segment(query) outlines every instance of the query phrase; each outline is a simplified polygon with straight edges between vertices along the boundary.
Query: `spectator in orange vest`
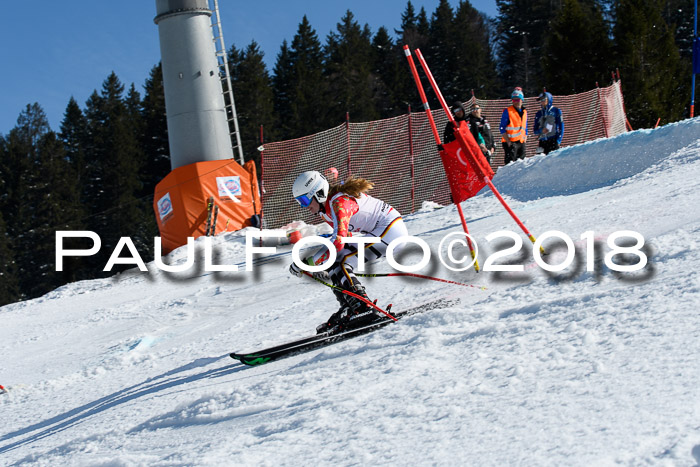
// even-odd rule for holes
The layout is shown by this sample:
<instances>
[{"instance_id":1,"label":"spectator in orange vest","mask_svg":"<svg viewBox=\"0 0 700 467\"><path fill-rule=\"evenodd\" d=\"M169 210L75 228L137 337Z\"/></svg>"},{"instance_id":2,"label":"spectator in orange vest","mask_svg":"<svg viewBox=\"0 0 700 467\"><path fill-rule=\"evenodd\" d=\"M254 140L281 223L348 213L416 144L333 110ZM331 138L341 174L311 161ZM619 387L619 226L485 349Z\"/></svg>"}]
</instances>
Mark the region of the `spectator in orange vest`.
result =
<instances>
[{"instance_id":1,"label":"spectator in orange vest","mask_svg":"<svg viewBox=\"0 0 700 467\"><path fill-rule=\"evenodd\" d=\"M525 155L525 144L527 140L527 111L523 106L524 96L521 87L516 87L511 95L512 105L504 109L500 124L500 132L502 136L502 144L505 154L504 165L519 159L524 159Z\"/></svg>"}]
</instances>

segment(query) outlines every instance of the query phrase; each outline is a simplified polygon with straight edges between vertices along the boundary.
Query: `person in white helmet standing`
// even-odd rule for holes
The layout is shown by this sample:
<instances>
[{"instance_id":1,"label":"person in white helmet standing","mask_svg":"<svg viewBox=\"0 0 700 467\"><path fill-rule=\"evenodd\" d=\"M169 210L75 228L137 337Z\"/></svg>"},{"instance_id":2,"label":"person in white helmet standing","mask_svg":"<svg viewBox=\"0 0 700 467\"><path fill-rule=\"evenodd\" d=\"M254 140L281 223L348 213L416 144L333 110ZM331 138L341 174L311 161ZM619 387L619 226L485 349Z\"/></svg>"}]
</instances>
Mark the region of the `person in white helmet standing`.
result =
<instances>
[{"instance_id":1,"label":"person in white helmet standing","mask_svg":"<svg viewBox=\"0 0 700 467\"><path fill-rule=\"evenodd\" d=\"M399 212L395 208L384 202L365 193L373 188L373 183L365 179L352 177L341 185L330 186L324 176L316 171L307 171L298 176L292 187L293 196L300 205L318 215L334 229L330 239L337 253L335 261L327 271L328 277L334 285L369 300L364 287L353 272L358 267L358 248L363 248L366 262L372 261L383 256L389 244L395 239L409 235ZM334 289L334 293L340 305L339 310L331 316L327 322L317 327L317 332L335 332L366 324L379 316L363 301ZM342 243L340 237L350 237L354 233L361 233L382 239L374 244ZM315 254L304 259L304 263L311 265L323 264L329 258L329 251L325 247L318 250ZM302 270L293 262L289 271L300 278L303 274ZM401 245L394 249L395 254L401 249Z\"/></svg>"}]
</instances>

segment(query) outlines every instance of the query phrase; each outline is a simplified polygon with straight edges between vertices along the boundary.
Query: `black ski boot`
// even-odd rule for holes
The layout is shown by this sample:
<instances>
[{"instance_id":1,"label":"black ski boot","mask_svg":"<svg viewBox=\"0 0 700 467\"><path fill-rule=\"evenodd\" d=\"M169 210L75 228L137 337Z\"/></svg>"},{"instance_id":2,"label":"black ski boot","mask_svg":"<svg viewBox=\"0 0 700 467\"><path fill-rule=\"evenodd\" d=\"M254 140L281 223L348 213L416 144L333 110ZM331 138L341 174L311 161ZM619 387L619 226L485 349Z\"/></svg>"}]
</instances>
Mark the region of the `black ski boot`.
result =
<instances>
[{"instance_id":1,"label":"black ski boot","mask_svg":"<svg viewBox=\"0 0 700 467\"><path fill-rule=\"evenodd\" d=\"M340 329L335 329L342 320L347 314L349 309L346 299L346 295L339 290L335 289L334 288L333 292L340 306L337 312L334 313L328 320L328 321L316 327L317 334L333 330L336 331Z\"/></svg>"},{"instance_id":2,"label":"black ski boot","mask_svg":"<svg viewBox=\"0 0 700 467\"><path fill-rule=\"evenodd\" d=\"M336 297L341 304L340 309L330 317L328 321L317 327L317 333L327 332L331 332L335 333L340 331L362 326L370 323L378 318L372 307L364 301L350 295L344 294L340 291L334 290ZM355 278L355 284L349 291L369 301L369 299L363 286Z\"/></svg>"},{"instance_id":3,"label":"black ski boot","mask_svg":"<svg viewBox=\"0 0 700 467\"><path fill-rule=\"evenodd\" d=\"M349 313L345 321L341 323L345 329L350 329L363 326L372 322L379 318L378 313L367 302L371 302L364 288L358 281L354 286L352 292L366 300L366 302L355 297L347 296L347 300L351 309L351 313Z\"/></svg>"}]
</instances>

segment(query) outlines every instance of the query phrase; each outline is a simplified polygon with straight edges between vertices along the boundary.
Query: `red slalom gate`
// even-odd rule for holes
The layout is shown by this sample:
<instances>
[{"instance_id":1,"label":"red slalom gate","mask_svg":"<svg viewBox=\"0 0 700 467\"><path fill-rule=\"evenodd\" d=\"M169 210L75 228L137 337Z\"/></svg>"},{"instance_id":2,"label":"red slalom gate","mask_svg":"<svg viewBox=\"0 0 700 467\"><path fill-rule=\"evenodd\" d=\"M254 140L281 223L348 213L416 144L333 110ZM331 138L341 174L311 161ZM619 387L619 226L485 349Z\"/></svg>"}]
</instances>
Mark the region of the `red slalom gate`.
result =
<instances>
[{"instance_id":1,"label":"red slalom gate","mask_svg":"<svg viewBox=\"0 0 700 467\"><path fill-rule=\"evenodd\" d=\"M490 179L484 172L478 161L472 160L474 166L476 167L484 181L489 187L499 201L530 240L533 244L537 241L508 205ZM437 96L439 101L449 120L452 124L456 123L442 94L438 87L432 74L419 49L416 49L416 55L431 85ZM419 92L426 103L425 94L419 79L407 45L403 47L409 60ZM474 159L469 149L468 144L463 135L459 132L455 132L455 137L466 154L472 159ZM544 248L540 247L542 254L545 254ZM461 215L461 208L457 202L458 209ZM439 145L439 135L435 134L437 140Z\"/></svg>"},{"instance_id":2,"label":"red slalom gate","mask_svg":"<svg viewBox=\"0 0 700 467\"><path fill-rule=\"evenodd\" d=\"M430 109L425 92L421 84L415 64L413 61L409 47L404 44L404 51L419 92L421 100L431 127L437 145L441 145L441 140ZM478 273L480 269L473 244L472 244L464 214L460 202L455 202L459 214L462 226L465 233L472 258L474 261L474 270ZM454 123L454 119L448 109L445 110L451 122Z\"/></svg>"}]
</instances>

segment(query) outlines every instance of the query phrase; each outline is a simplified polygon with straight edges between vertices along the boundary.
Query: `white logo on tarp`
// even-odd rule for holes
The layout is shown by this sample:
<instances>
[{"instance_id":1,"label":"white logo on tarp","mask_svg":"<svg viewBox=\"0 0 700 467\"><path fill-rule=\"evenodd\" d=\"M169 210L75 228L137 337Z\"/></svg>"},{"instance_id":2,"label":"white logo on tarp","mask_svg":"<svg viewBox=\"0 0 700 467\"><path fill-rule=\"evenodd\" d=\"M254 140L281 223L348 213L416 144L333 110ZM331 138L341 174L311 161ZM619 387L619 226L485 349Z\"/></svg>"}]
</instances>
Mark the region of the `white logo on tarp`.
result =
<instances>
[{"instance_id":1,"label":"white logo on tarp","mask_svg":"<svg viewBox=\"0 0 700 467\"><path fill-rule=\"evenodd\" d=\"M227 177L218 177L216 178L218 190L218 194L221 199L225 198L232 199L238 201L235 197L238 196L242 196L242 190L240 180L240 176L229 176Z\"/></svg>"},{"instance_id":2,"label":"white logo on tarp","mask_svg":"<svg viewBox=\"0 0 700 467\"><path fill-rule=\"evenodd\" d=\"M173 214L173 207L169 192L168 194L167 192L163 197L158 200L157 205L158 212L161 222L162 222L168 218Z\"/></svg>"}]
</instances>

